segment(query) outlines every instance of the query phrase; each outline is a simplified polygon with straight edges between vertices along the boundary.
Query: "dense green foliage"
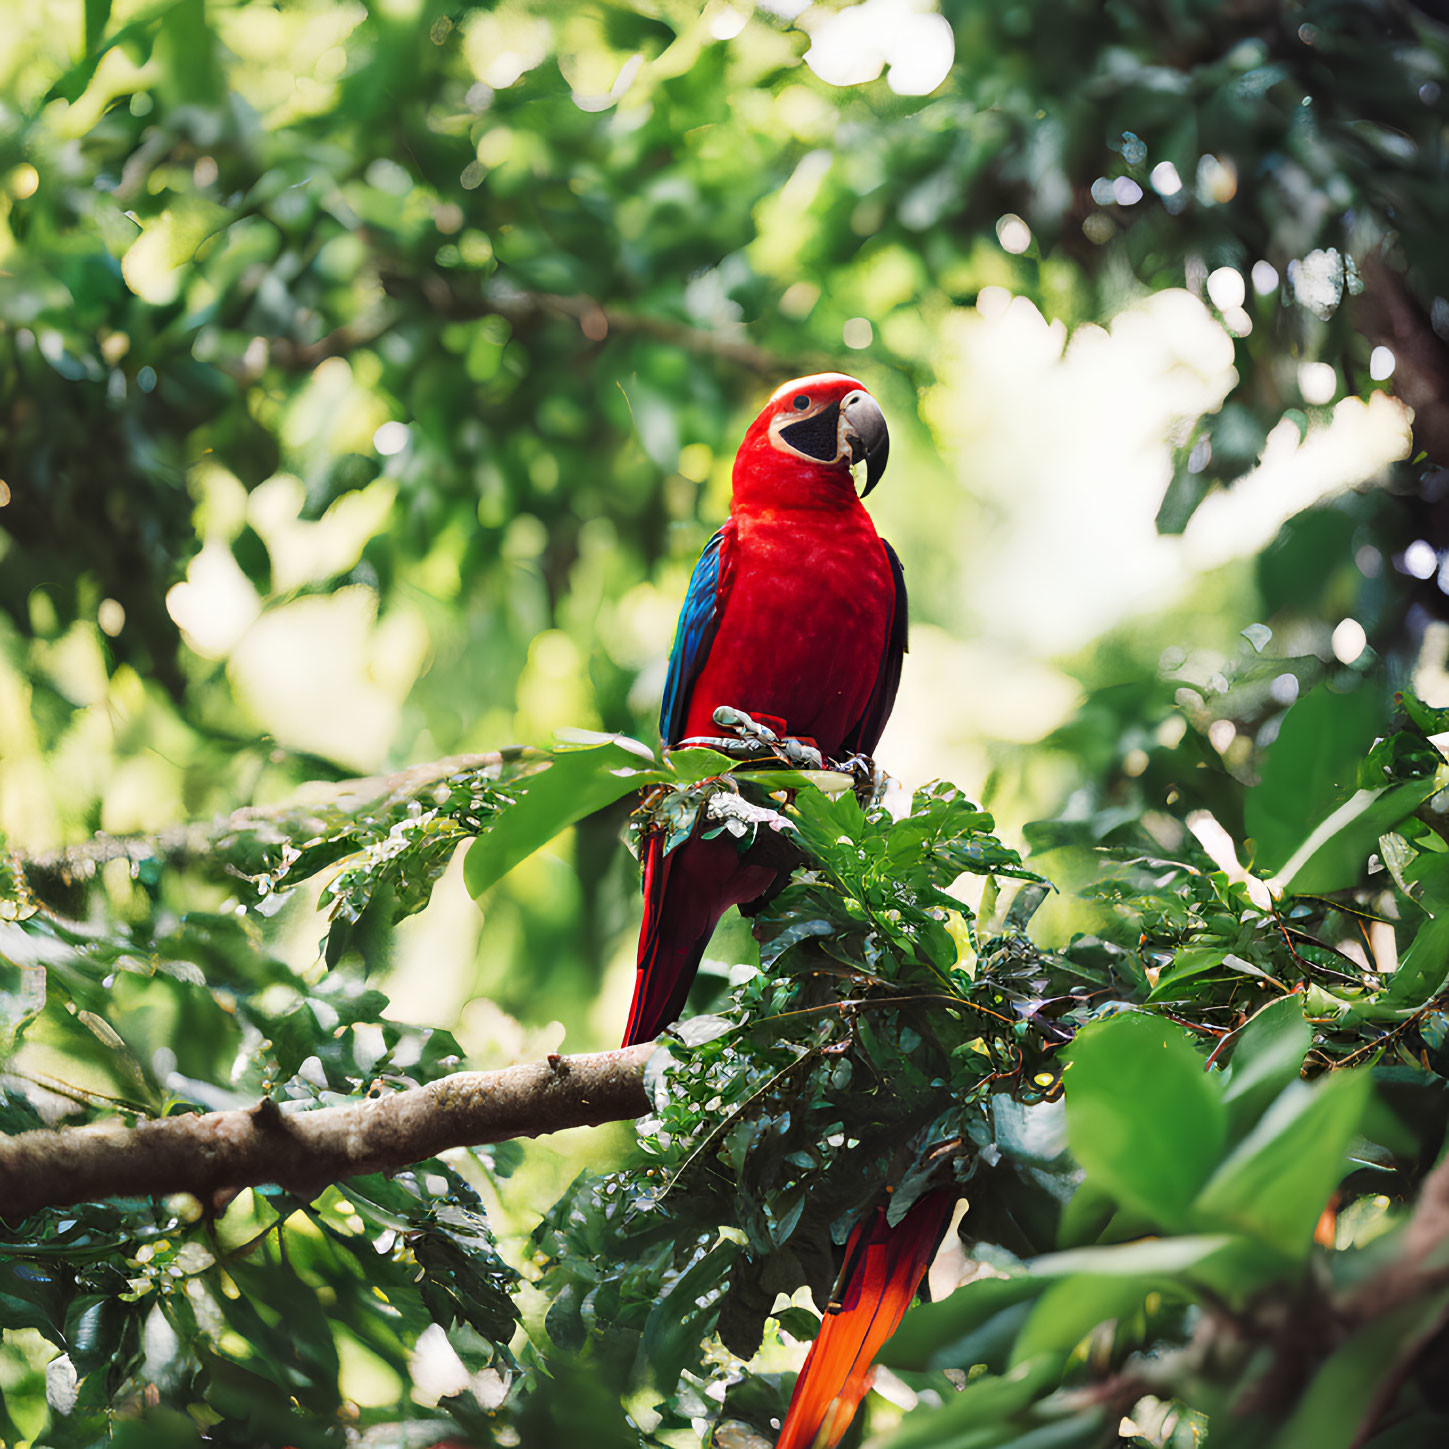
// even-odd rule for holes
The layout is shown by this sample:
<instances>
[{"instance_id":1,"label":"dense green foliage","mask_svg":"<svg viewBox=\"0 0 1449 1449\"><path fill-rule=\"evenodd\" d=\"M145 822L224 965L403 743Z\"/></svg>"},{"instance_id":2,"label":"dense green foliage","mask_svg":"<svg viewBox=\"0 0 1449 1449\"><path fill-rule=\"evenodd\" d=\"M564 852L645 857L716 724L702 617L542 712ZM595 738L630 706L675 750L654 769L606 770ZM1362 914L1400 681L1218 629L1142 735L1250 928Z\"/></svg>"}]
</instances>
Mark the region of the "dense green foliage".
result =
<instances>
[{"instance_id":1,"label":"dense green foliage","mask_svg":"<svg viewBox=\"0 0 1449 1449\"><path fill-rule=\"evenodd\" d=\"M780 1417L798 1361L851 1220L889 1186L897 1214L928 1184L957 1181L974 1278L910 1316L885 1356L898 1380L867 1417L897 1444L1415 1446L1444 1438L1442 1324L1442 1225L1413 1208L1449 1121L1444 765L1441 700L1446 235L1445 30L1433 7L1340 0L1238 5L942 0L956 59L910 9L651 4L94 0L58 7L0 5L0 1128L167 1116L273 1100L300 1111L542 1051L616 1041L638 907L620 830L638 788L652 791L633 828L723 828L799 860L789 888L714 945L685 1023L651 1063L652 1117L568 1147L467 1150L301 1200L263 1188L224 1202L134 1198L40 1212L0 1242L0 1440L53 1445L436 1443L744 1444ZM893 470L871 503L906 560L921 688L882 746L961 784L861 802L841 777L741 769L699 750L657 761L646 747L685 571L726 508L731 451L763 391L817 365L859 372L891 418ZM1260 552L1215 555L1184 594L1053 666L1083 697L1029 745L993 740L978 701L1016 697L956 646L994 616L981 591L1011 499L988 475L1036 454L1081 476L1012 478L1029 532L1133 460L1027 386L995 417L1007 292L1084 337L1151 332L1174 401L1127 400L1153 419L1157 527L1186 537L1265 452L1338 479L1293 495ZM1394 412L1386 388L1416 406L1415 440L1355 453L1339 426ZM850 84L827 84L831 26L878 22ZM468 750L380 782L297 788ZM1085 383L1056 339L1027 368ZM1128 560L1091 538L1093 593ZM621 733L548 748L559 726ZM1044 593L1070 560L1046 558L1028 580Z\"/></svg>"},{"instance_id":2,"label":"dense green foliage","mask_svg":"<svg viewBox=\"0 0 1449 1449\"><path fill-rule=\"evenodd\" d=\"M808 1337L814 1317L788 1297L808 1283L821 1303L835 1273L831 1245L888 1184L897 1216L928 1186L956 1180L970 1203L962 1227L986 1273L907 1323L886 1356L920 1397L892 1443L1004 1444L1049 1428L1052 1443L1099 1444L1116 1417L1157 1413L1147 1442L1184 1442L1221 1414L1237 1443L1324 1444L1391 1409L1429 1443L1446 1425L1417 1378L1380 1403L1382 1376L1408 1370L1446 1306L1436 1273L1416 1281L1348 1341L1365 1272L1387 1273L1411 1228L1399 1209L1437 1154L1447 1121L1442 915L1449 858L1425 802L1449 781L1449 766L1423 733L1445 721L1410 699L1404 729L1377 744L1286 868L1273 900L1192 852L1169 862L1126 837L1098 854L1093 932L1046 951L1026 933L1045 889L993 835L991 818L946 785L922 790L902 817L860 803L843 778L741 769L685 751L682 780L612 743L423 781L374 811L366 828L251 880L257 906L347 848L338 901L386 891L393 911L422 905L433 844L428 817L486 825L479 844L502 852L515 825L526 847L600 791L680 779L652 808L661 819L725 795L746 850L759 832L789 836L805 867L755 919L761 969L747 972L724 1014L691 1019L651 1066L657 1113L641 1124L636 1167L578 1179L531 1236L525 1339L473 1183L506 1194L517 1152L498 1149L330 1189L312 1205L253 1191L216 1218L183 1199L40 1213L8 1247L5 1301L13 1322L67 1353L48 1370L52 1443L94 1443L114 1403L148 1392L192 1417L165 1423L179 1444L206 1428L218 1442L332 1442L341 1365L365 1350L401 1380L422 1329L437 1322L476 1380L439 1407L482 1442L543 1442L583 1432L628 1444L640 1427L662 1443L722 1411L765 1432L784 1410L785 1383L738 1373L767 1326ZM257 956L257 936L234 918L192 915L160 939L84 932L11 896L36 959L51 963L46 1003L15 1022L20 1035L107 1079L110 1110L167 1114L249 1101L263 1090L300 1105L432 1079L459 1060L448 1035L371 1025L385 1001L336 972L310 981ZM1387 910L1405 947L1396 971L1348 956L1343 943ZM1265 1308L1287 1293L1318 1321L1314 1346ZM214 864L257 859L257 841L243 831L217 842ZM1231 1325L1264 1341L1261 1351L1194 1345ZM977 913L946 890L965 872L990 883ZM1354 889L1371 848L1394 883ZM1380 1365L1347 1385L1329 1351ZM393 852L370 843L391 817L409 829ZM7 1129L38 1125L34 1110L12 1095ZM228 1091L207 1083L210 1062L235 1058ZM971 1370L970 1387L953 1395L945 1370ZM1357 707L1350 695L1329 697L1334 720Z\"/></svg>"}]
</instances>

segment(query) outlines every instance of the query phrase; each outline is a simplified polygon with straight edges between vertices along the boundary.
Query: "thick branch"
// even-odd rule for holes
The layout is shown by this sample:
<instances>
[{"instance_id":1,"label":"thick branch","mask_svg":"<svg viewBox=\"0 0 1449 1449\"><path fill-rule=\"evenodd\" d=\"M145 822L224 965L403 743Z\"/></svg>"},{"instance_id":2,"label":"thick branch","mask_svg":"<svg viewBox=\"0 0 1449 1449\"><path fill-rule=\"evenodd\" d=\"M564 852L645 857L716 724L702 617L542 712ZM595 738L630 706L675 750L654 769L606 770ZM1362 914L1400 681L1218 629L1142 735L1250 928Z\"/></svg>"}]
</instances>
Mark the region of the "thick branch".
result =
<instances>
[{"instance_id":1,"label":"thick branch","mask_svg":"<svg viewBox=\"0 0 1449 1449\"><path fill-rule=\"evenodd\" d=\"M146 1120L132 1127L111 1123L0 1136L0 1218L14 1225L38 1209L109 1197L189 1192L206 1201L221 1192L268 1183L310 1199L332 1182L363 1173L398 1170L448 1149L639 1117L649 1108L642 1074L655 1045L648 1043L609 1052L549 1059L492 1072L455 1074L422 1087L334 1107L287 1112L268 1099L252 1109Z\"/></svg>"}]
</instances>

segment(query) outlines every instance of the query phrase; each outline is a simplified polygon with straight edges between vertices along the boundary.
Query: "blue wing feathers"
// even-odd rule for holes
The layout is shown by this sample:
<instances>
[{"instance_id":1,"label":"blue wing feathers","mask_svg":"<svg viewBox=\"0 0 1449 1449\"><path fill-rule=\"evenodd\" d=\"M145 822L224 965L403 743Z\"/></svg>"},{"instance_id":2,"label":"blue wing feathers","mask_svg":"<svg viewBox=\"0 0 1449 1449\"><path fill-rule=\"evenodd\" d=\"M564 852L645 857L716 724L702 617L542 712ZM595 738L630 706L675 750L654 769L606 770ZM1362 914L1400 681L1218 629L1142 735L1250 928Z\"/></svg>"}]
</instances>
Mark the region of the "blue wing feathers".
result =
<instances>
[{"instance_id":1,"label":"blue wing feathers","mask_svg":"<svg viewBox=\"0 0 1449 1449\"><path fill-rule=\"evenodd\" d=\"M692 687L703 667L718 627L722 545L726 532L721 528L706 545L694 569L679 619L670 660L660 719L660 737L667 748L677 744L684 727Z\"/></svg>"}]
</instances>

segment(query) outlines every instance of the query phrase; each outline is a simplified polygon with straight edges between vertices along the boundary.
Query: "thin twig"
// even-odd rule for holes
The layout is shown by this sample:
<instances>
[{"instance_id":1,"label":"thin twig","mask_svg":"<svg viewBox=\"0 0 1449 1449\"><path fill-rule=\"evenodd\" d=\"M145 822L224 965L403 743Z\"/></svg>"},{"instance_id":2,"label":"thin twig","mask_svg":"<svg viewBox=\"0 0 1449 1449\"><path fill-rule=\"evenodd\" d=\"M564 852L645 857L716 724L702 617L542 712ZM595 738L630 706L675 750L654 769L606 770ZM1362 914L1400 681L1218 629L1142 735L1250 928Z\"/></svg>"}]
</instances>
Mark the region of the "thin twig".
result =
<instances>
[{"instance_id":1,"label":"thin twig","mask_svg":"<svg viewBox=\"0 0 1449 1449\"><path fill-rule=\"evenodd\" d=\"M341 781L325 787L309 786L309 799L267 807L247 806L207 823L191 823L148 834L117 836L99 833L84 843L31 854L19 853L21 864L28 873L60 879L67 884L92 879L99 867L113 860L178 862L208 856L230 837L270 829L289 832L323 809L355 810L366 804L384 805L390 800L422 790L426 785L471 770L486 768L524 757L525 750L460 755L417 764L388 775Z\"/></svg>"}]
</instances>

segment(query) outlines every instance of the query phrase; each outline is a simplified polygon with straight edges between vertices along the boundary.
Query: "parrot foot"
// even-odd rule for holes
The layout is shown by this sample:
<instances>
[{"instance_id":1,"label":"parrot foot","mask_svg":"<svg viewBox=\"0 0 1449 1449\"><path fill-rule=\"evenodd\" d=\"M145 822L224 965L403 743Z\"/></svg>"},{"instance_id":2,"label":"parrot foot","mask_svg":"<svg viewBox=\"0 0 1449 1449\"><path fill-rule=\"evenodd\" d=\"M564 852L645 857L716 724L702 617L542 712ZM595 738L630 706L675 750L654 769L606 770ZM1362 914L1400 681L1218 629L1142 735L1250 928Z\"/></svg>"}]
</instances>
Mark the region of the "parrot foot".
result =
<instances>
[{"instance_id":1,"label":"parrot foot","mask_svg":"<svg viewBox=\"0 0 1449 1449\"><path fill-rule=\"evenodd\" d=\"M701 745L743 758L774 757L797 769L824 769L824 758L811 739L785 734L785 720L772 716L753 716L729 706L719 706L713 713L714 722L722 728L733 731L733 737L693 737L680 743L687 745Z\"/></svg>"},{"instance_id":2,"label":"parrot foot","mask_svg":"<svg viewBox=\"0 0 1449 1449\"><path fill-rule=\"evenodd\" d=\"M851 776L853 790L862 804L867 806L875 802L885 782L886 776L871 756L857 753L841 761L831 761L829 768Z\"/></svg>"},{"instance_id":3,"label":"parrot foot","mask_svg":"<svg viewBox=\"0 0 1449 1449\"><path fill-rule=\"evenodd\" d=\"M714 721L724 728L732 730L743 740L757 741L783 757L786 762L797 768L822 769L824 764L823 756L810 739L786 734L786 721L774 716L753 717L743 711L722 705L714 711Z\"/></svg>"}]
</instances>

